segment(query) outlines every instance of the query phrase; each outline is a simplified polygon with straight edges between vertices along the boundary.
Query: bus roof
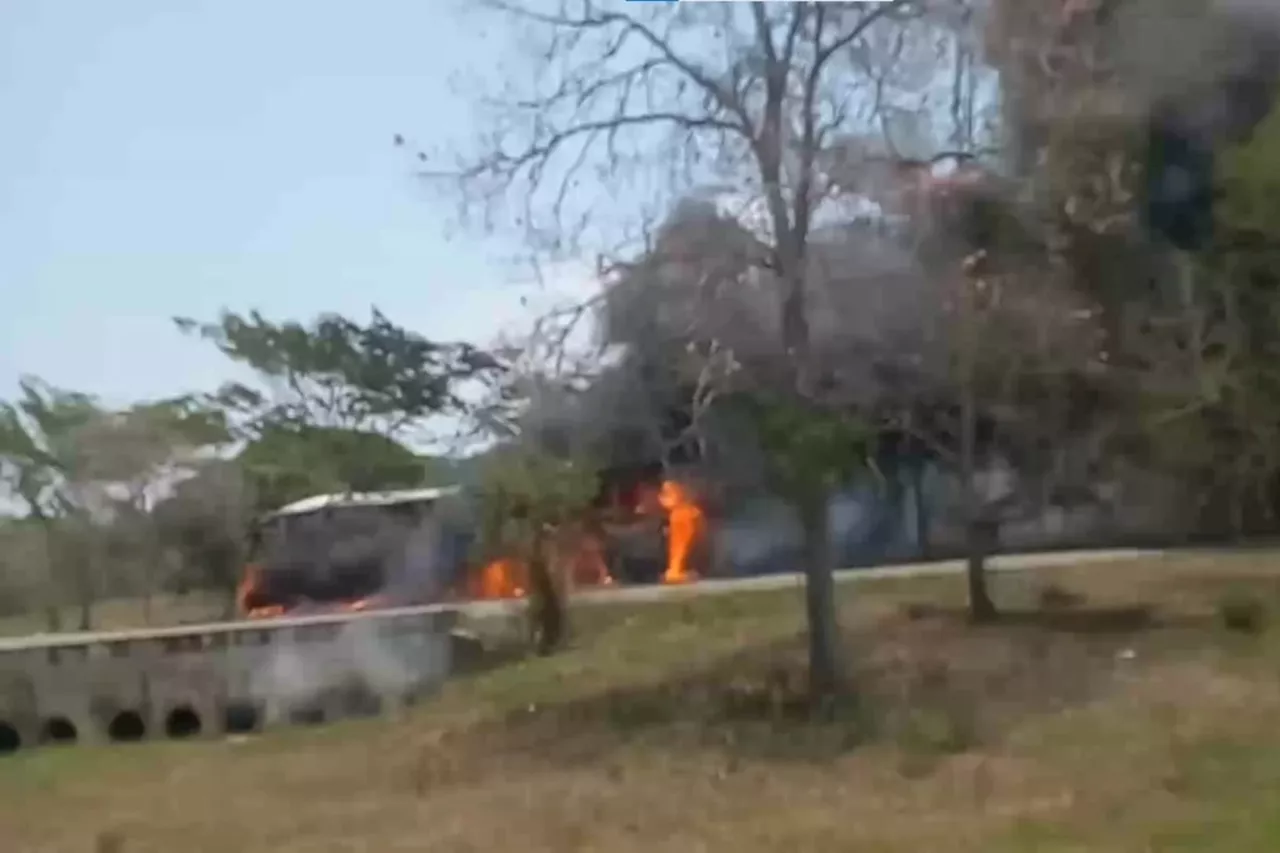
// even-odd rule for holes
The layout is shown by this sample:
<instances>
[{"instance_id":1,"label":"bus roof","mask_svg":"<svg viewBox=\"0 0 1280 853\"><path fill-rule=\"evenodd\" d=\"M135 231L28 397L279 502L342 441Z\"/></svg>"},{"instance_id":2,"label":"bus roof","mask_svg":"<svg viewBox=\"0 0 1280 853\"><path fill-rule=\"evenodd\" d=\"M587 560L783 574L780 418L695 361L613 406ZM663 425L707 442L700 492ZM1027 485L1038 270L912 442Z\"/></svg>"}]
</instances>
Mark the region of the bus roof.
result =
<instances>
[{"instance_id":1,"label":"bus roof","mask_svg":"<svg viewBox=\"0 0 1280 853\"><path fill-rule=\"evenodd\" d=\"M349 492L317 495L305 498L286 505L266 515L265 520L288 516L304 515L326 509L361 507L391 506L418 503L431 503L460 494L461 486L436 487L375 492Z\"/></svg>"}]
</instances>

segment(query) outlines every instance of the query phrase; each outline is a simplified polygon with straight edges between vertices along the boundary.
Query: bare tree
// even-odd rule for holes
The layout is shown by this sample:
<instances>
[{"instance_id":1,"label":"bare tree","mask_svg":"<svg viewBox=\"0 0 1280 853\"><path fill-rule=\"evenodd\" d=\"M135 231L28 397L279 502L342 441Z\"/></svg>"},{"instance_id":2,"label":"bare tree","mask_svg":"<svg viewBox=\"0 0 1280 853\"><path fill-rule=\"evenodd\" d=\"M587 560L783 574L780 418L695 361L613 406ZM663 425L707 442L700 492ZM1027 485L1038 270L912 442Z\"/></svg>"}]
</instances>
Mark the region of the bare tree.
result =
<instances>
[{"instance_id":1,"label":"bare tree","mask_svg":"<svg viewBox=\"0 0 1280 853\"><path fill-rule=\"evenodd\" d=\"M522 573L528 585L530 639L537 654L549 654L558 648L567 630L566 594L569 587L565 554L580 551L582 535L587 532L590 505L595 495L597 468L590 454L595 425L581 416L581 392L600 374L596 348L588 344L583 351L574 345L582 322L596 306L595 299L559 306L535 318L527 335L508 338L492 349L502 369L489 373L486 396L470 409L475 432L495 443L482 455L473 487L479 534L479 554L488 566L501 561L506 568Z\"/></svg>"},{"instance_id":2,"label":"bare tree","mask_svg":"<svg viewBox=\"0 0 1280 853\"><path fill-rule=\"evenodd\" d=\"M1050 492L1063 495L1068 477L1078 482L1082 470L1067 463L1064 447L1081 450L1067 399L1069 386L1096 366L1099 349L1094 311L1039 262L1043 255L1011 194L987 173L973 171L912 190L921 196L903 207L913 211L909 222L892 225L853 221L825 227L812 243L808 281L814 313L812 353L823 383L811 401L849 421L842 430L809 405L809 416L780 407L781 427L763 430L776 440L804 433L807 447L821 446L816 434L840 434L847 451L862 446L867 458L853 459L834 446L824 452L827 471L835 472L839 456L851 475L869 467L870 447L896 435L925 452L956 476L961 492L956 501L968 538L973 615L985 619L995 611L985 583L985 559L997 523L1044 508ZM764 248L736 222L710 209L684 206L660 230L653 249L608 287L604 333L650 363L665 361L666 371L657 380L680 385L689 399L666 398L705 418L712 404L741 392L777 399L779 352L767 332L777 317L753 260ZM985 472L997 452L1014 456L1021 473L1018 490L992 493ZM739 479L750 469L739 450L729 467ZM765 456L793 456L785 446L773 446Z\"/></svg>"},{"instance_id":3,"label":"bare tree","mask_svg":"<svg viewBox=\"0 0 1280 853\"><path fill-rule=\"evenodd\" d=\"M555 251L577 252L590 245L615 246L636 235L635 228L670 209L671 202L695 187L731 187L730 194L757 223L765 251L758 263L771 277L779 317L773 335L784 356L790 394L806 400L815 396L817 379L811 345L808 253L815 218L834 188L823 168L822 153L844 134L867 131L890 91L911 81L897 66L919 9L906 0L870 5L847 4L626 6L569 0L557 4L497 0L484 4L540 48L530 68L520 69L529 89L494 101L496 123L477 156L465 160L459 169L465 196L488 214L512 204L528 234ZM811 562L806 569L812 683L816 693L829 694L838 688L837 639L831 567Z\"/></svg>"}]
</instances>

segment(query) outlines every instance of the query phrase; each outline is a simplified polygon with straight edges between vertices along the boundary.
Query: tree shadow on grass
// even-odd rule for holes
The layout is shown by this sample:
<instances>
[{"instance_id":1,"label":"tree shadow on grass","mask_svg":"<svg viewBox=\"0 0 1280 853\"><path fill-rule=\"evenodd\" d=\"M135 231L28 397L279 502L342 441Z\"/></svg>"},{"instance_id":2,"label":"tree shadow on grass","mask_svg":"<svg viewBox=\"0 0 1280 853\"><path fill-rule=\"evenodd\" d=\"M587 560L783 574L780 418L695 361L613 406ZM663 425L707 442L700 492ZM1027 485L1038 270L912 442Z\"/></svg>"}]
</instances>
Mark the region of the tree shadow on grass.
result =
<instances>
[{"instance_id":1,"label":"tree shadow on grass","mask_svg":"<svg viewBox=\"0 0 1280 853\"><path fill-rule=\"evenodd\" d=\"M511 665L526 659L531 655L527 644L513 641L501 643L488 642L473 634L457 631L450 636L451 648L451 678L458 679L473 678Z\"/></svg>"},{"instance_id":2,"label":"tree shadow on grass","mask_svg":"<svg viewBox=\"0 0 1280 853\"><path fill-rule=\"evenodd\" d=\"M1147 606L1009 612L994 625L971 626L962 609L932 608L888 617L848 632L850 698L835 702L815 703L807 691L803 637L748 647L726 656L679 668L663 679L617 686L588 696L520 708L467 734L490 745L495 753L564 765L606 763L612 753L626 749L664 750L681 757L712 750L734 759L826 763L867 744L892 744L917 771L943 757L995 744L1022 720L1088 703L1114 690L1118 677L1158 660L1167 650L1184 647L1204 622L1162 615Z\"/></svg>"},{"instance_id":3,"label":"tree shadow on grass","mask_svg":"<svg viewBox=\"0 0 1280 853\"><path fill-rule=\"evenodd\" d=\"M1083 606L1071 603L1059 606L1003 609L990 624L974 626L975 630L1010 631L1038 631L1049 635L1060 634L1084 637L1115 638L1135 637L1153 632L1205 627L1209 621L1199 616L1165 614L1149 603L1099 606ZM972 622L967 608L922 604L903 607L903 615L910 621L939 621L958 626Z\"/></svg>"}]
</instances>

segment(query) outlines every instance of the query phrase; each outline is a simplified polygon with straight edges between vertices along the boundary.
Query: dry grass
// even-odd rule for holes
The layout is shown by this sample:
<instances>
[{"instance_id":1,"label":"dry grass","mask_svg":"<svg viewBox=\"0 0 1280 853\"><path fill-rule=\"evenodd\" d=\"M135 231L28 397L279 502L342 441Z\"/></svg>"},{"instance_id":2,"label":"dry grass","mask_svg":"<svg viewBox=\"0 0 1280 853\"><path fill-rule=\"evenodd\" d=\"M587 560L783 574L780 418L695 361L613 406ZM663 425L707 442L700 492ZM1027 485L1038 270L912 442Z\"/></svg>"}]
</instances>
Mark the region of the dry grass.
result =
<instances>
[{"instance_id":1,"label":"dry grass","mask_svg":"<svg viewBox=\"0 0 1280 853\"><path fill-rule=\"evenodd\" d=\"M343 723L322 729L286 731L252 740L35 752L0 763L0 835L7 849L30 851L271 851L717 850L1016 851L1273 851L1280 847L1280 631L1232 632L1221 626L1220 601L1250 596L1280 614L1280 558L1254 555L1073 568L1037 574L1042 608L985 628L970 628L956 611L964 592L958 579L878 582L841 589L857 704L814 711L803 698L798 594L774 592L577 613L575 648L551 659L529 660L456 681L436 700L398 719Z\"/></svg>"}]
</instances>

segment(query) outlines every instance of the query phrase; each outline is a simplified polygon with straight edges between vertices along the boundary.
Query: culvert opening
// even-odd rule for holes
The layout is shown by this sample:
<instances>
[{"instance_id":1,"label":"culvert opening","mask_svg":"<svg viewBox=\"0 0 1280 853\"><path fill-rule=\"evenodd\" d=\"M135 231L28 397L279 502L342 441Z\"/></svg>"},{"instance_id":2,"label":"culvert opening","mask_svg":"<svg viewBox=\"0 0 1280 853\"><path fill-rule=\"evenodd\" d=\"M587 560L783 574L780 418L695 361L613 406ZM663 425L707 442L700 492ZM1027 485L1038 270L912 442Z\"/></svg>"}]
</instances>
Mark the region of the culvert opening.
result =
<instances>
[{"instance_id":1,"label":"culvert opening","mask_svg":"<svg viewBox=\"0 0 1280 853\"><path fill-rule=\"evenodd\" d=\"M202 722L198 713L189 706L180 706L171 710L165 719L165 732L167 737L174 739L184 739L198 736L202 730Z\"/></svg>"},{"instance_id":2,"label":"culvert opening","mask_svg":"<svg viewBox=\"0 0 1280 853\"><path fill-rule=\"evenodd\" d=\"M344 712L349 715L357 717L376 716L382 712L382 698L366 686L360 685L349 689L344 698Z\"/></svg>"},{"instance_id":3,"label":"culvert opening","mask_svg":"<svg viewBox=\"0 0 1280 853\"><path fill-rule=\"evenodd\" d=\"M223 713L224 731L229 734L247 734L257 731L259 727L259 714L257 709L254 705L246 703L233 703L226 706Z\"/></svg>"},{"instance_id":4,"label":"culvert opening","mask_svg":"<svg viewBox=\"0 0 1280 853\"><path fill-rule=\"evenodd\" d=\"M146 734L146 725L141 715L137 711L128 710L120 712L113 717L108 727L107 732L109 739L114 742L136 742L142 740Z\"/></svg>"},{"instance_id":5,"label":"culvert opening","mask_svg":"<svg viewBox=\"0 0 1280 853\"><path fill-rule=\"evenodd\" d=\"M22 745L22 740L16 728L12 725L6 722L0 721L0 755L4 755L13 753L20 749Z\"/></svg>"},{"instance_id":6,"label":"culvert opening","mask_svg":"<svg viewBox=\"0 0 1280 853\"><path fill-rule=\"evenodd\" d=\"M64 717L54 717L47 720L44 724L41 731L41 743L48 745L67 745L76 743L78 739L78 731L75 725L68 719Z\"/></svg>"},{"instance_id":7,"label":"culvert opening","mask_svg":"<svg viewBox=\"0 0 1280 853\"><path fill-rule=\"evenodd\" d=\"M318 725L323 724L326 719L325 711L322 707L316 706L305 706L297 708L291 710L288 716L290 724L303 726Z\"/></svg>"}]
</instances>

